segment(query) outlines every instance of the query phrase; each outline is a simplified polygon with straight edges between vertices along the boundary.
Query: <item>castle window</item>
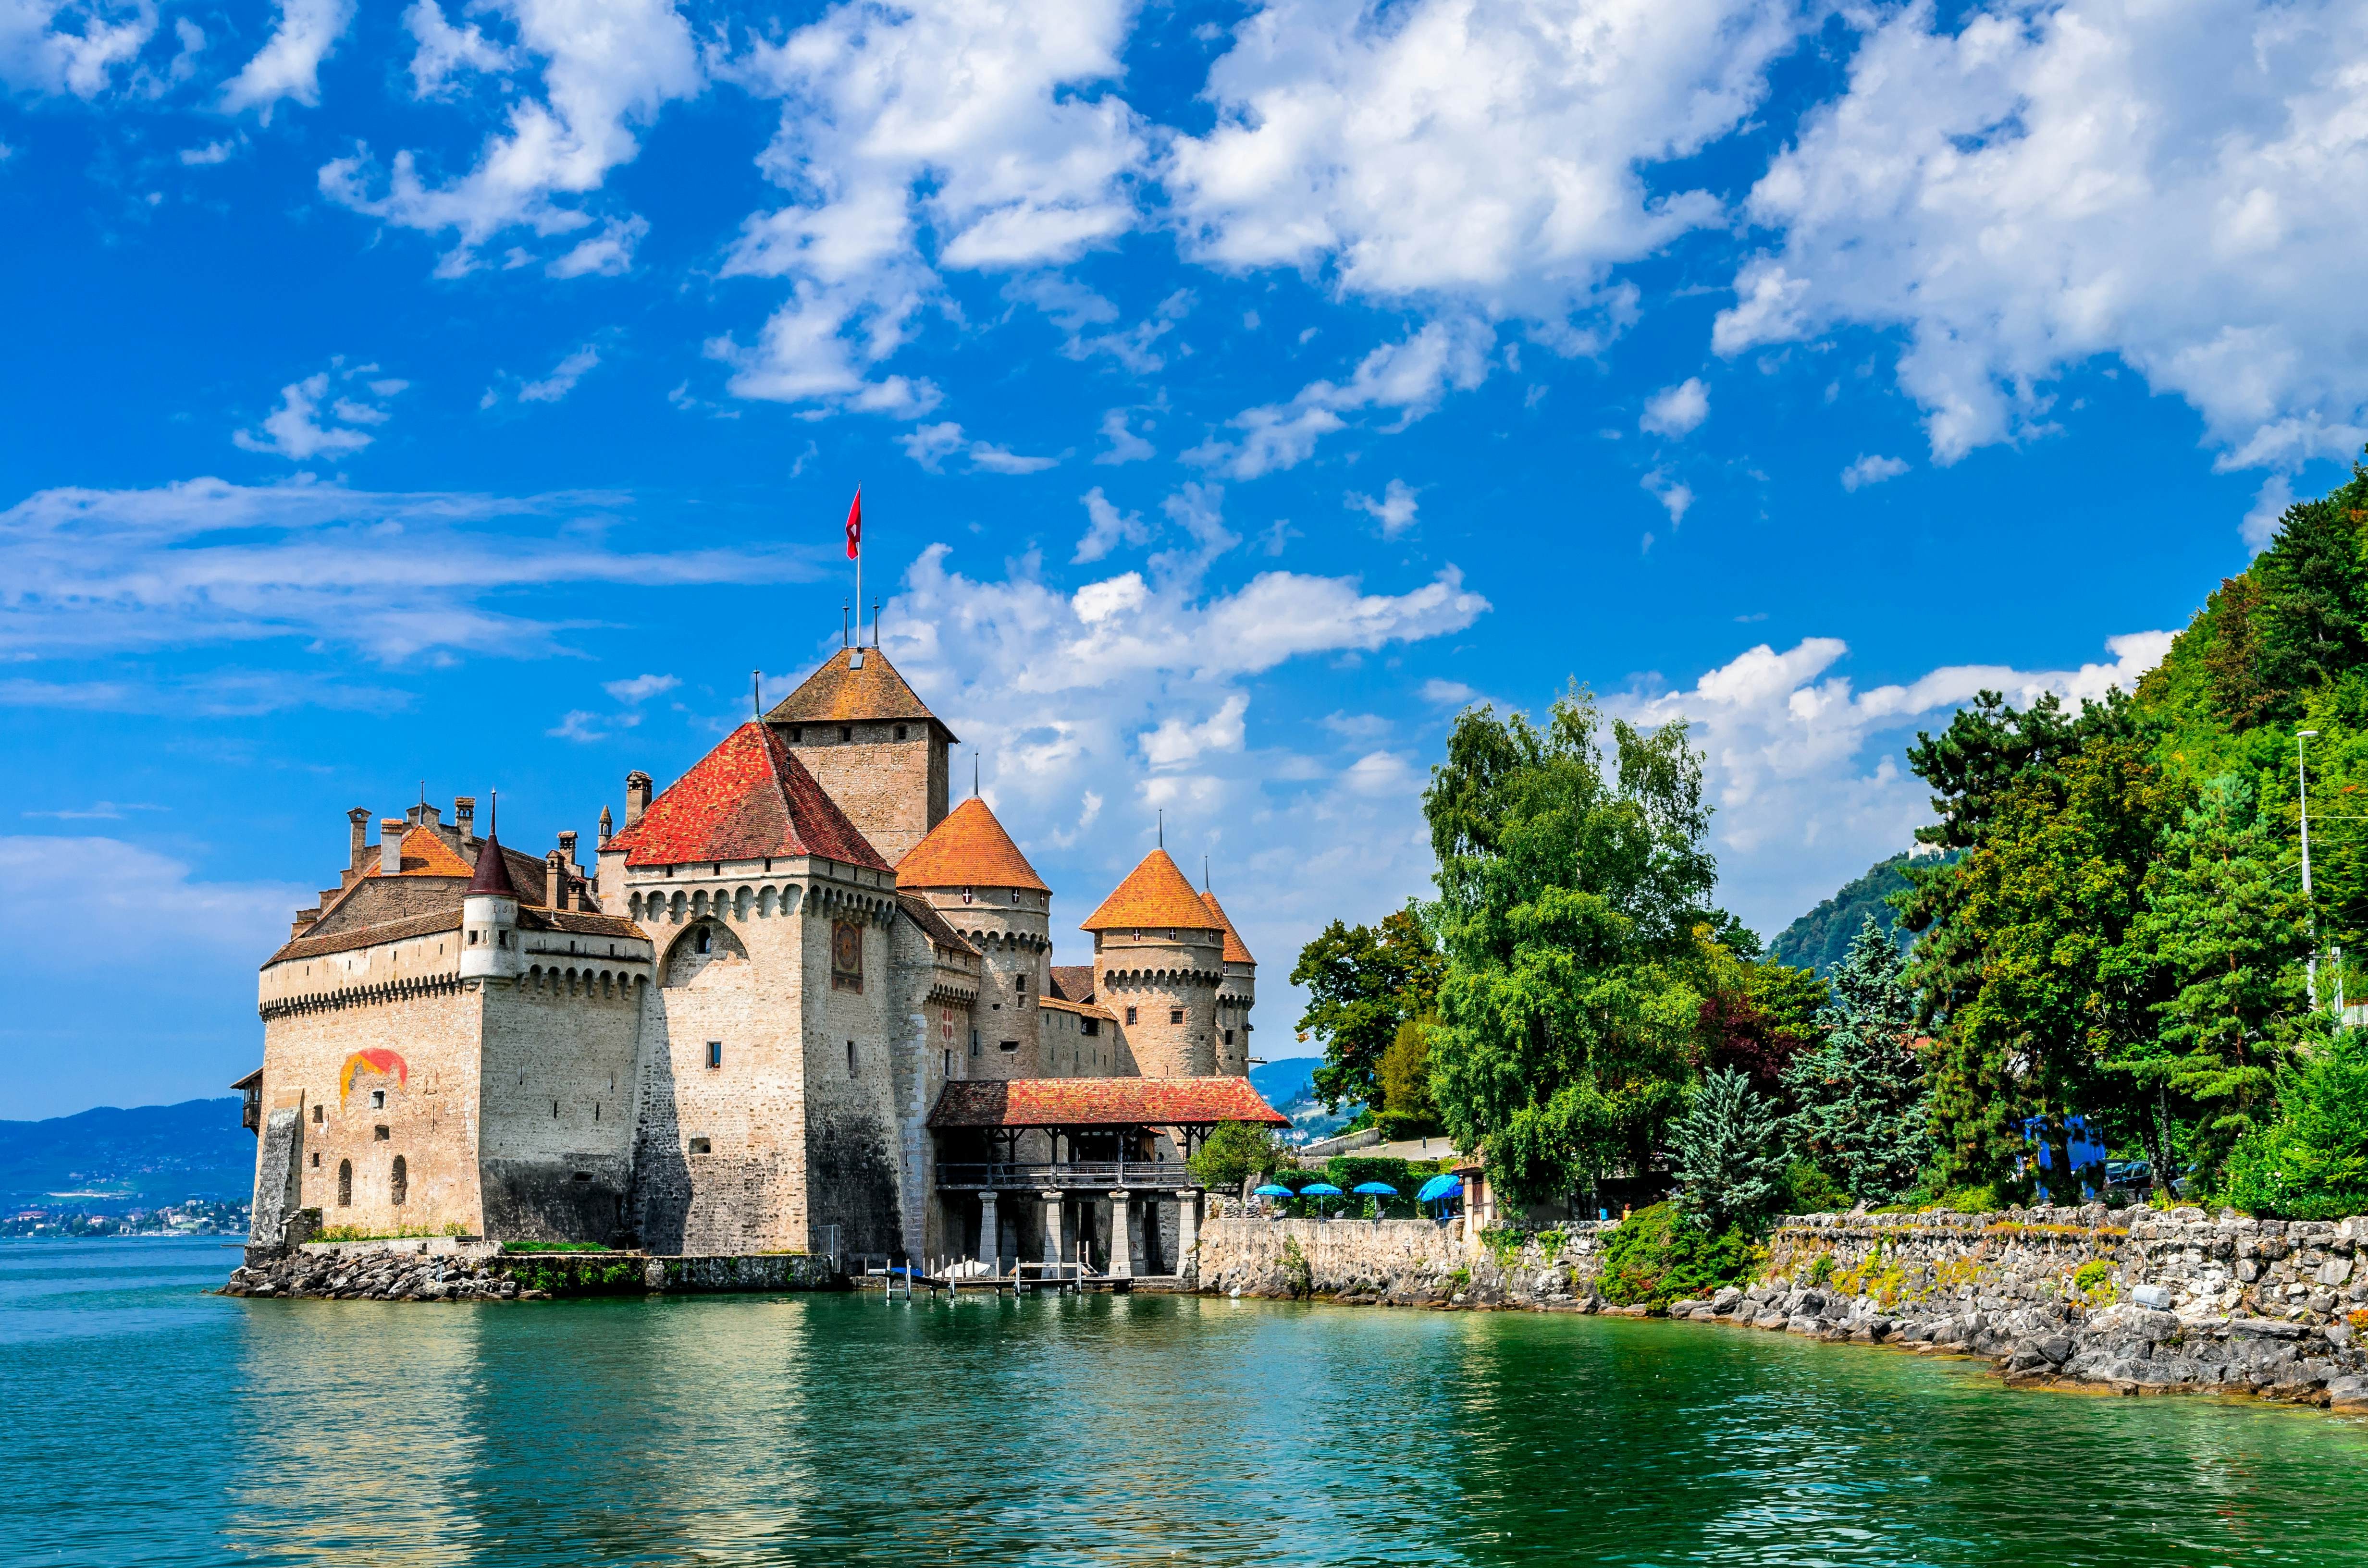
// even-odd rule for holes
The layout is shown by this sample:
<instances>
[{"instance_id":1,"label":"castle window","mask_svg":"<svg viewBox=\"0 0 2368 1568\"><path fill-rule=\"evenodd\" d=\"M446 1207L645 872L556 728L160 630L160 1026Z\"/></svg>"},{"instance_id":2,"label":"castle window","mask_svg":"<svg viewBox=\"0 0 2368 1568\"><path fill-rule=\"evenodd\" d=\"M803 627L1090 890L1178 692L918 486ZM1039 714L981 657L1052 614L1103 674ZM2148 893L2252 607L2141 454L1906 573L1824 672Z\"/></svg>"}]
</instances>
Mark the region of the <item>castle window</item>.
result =
<instances>
[{"instance_id":1,"label":"castle window","mask_svg":"<svg viewBox=\"0 0 2368 1568\"><path fill-rule=\"evenodd\" d=\"M337 1176L337 1205L341 1207L350 1206L352 1201L352 1166L349 1159L340 1162Z\"/></svg>"},{"instance_id":2,"label":"castle window","mask_svg":"<svg viewBox=\"0 0 2368 1568\"><path fill-rule=\"evenodd\" d=\"M712 933L707 927L701 927L697 933L695 940L695 951L704 954L712 951Z\"/></svg>"},{"instance_id":3,"label":"castle window","mask_svg":"<svg viewBox=\"0 0 2368 1568\"><path fill-rule=\"evenodd\" d=\"M476 945L479 934L476 930L472 929L467 933L467 940L469 945Z\"/></svg>"},{"instance_id":4,"label":"castle window","mask_svg":"<svg viewBox=\"0 0 2368 1568\"><path fill-rule=\"evenodd\" d=\"M1224 1042L1230 1047L1235 1043L1235 1031L1227 1028L1224 1033Z\"/></svg>"},{"instance_id":5,"label":"castle window","mask_svg":"<svg viewBox=\"0 0 2368 1568\"><path fill-rule=\"evenodd\" d=\"M1086 1017L1079 1020L1079 1029L1082 1034L1088 1037L1097 1037L1099 1032L1099 1018Z\"/></svg>"},{"instance_id":6,"label":"castle window","mask_svg":"<svg viewBox=\"0 0 2368 1568\"><path fill-rule=\"evenodd\" d=\"M315 1125L322 1125L324 1120L324 1108L323 1105L316 1103L313 1107L313 1120Z\"/></svg>"},{"instance_id":7,"label":"castle window","mask_svg":"<svg viewBox=\"0 0 2368 1568\"><path fill-rule=\"evenodd\" d=\"M1184 1010L1180 1008L1171 1008L1170 1013L1170 1025L1181 1024L1184 1020Z\"/></svg>"},{"instance_id":8,"label":"castle window","mask_svg":"<svg viewBox=\"0 0 2368 1568\"><path fill-rule=\"evenodd\" d=\"M393 1205L403 1206L407 1200L407 1165L404 1156L397 1155L393 1162L390 1190Z\"/></svg>"},{"instance_id":9,"label":"castle window","mask_svg":"<svg viewBox=\"0 0 2368 1568\"><path fill-rule=\"evenodd\" d=\"M981 1038L978 1030L974 1028L970 1031L970 1046L969 1054L973 1058L977 1058L981 1053Z\"/></svg>"},{"instance_id":10,"label":"castle window","mask_svg":"<svg viewBox=\"0 0 2368 1568\"><path fill-rule=\"evenodd\" d=\"M1006 1053L1016 1053L1019 1048L1019 1041L1007 1040L999 1042L999 1050Z\"/></svg>"},{"instance_id":11,"label":"castle window","mask_svg":"<svg viewBox=\"0 0 2368 1568\"><path fill-rule=\"evenodd\" d=\"M371 1108L383 1108L385 1105L385 1091L381 1089L371 1091Z\"/></svg>"},{"instance_id":12,"label":"castle window","mask_svg":"<svg viewBox=\"0 0 2368 1568\"><path fill-rule=\"evenodd\" d=\"M572 1176L572 1180L579 1182L588 1182L594 1179L591 1172L575 1172Z\"/></svg>"},{"instance_id":13,"label":"castle window","mask_svg":"<svg viewBox=\"0 0 2368 1568\"><path fill-rule=\"evenodd\" d=\"M314 1168L319 1168L321 1165L321 1153L314 1151L311 1155L310 1164Z\"/></svg>"},{"instance_id":14,"label":"castle window","mask_svg":"<svg viewBox=\"0 0 2368 1568\"><path fill-rule=\"evenodd\" d=\"M693 1137L689 1142L688 1153L692 1155L705 1155L711 1153L711 1140L705 1137Z\"/></svg>"},{"instance_id":15,"label":"castle window","mask_svg":"<svg viewBox=\"0 0 2368 1568\"><path fill-rule=\"evenodd\" d=\"M852 742L852 731L851 726L841 726L839 733L839 740L843 743Z\"/></svg>"},{"instance_id":16,"label":"castle window","mask_svg":"<svg viewBox=\"0 0 2368 1568\"><path fill-rule=\"evenodd\" d=\"M496 946L508 947L507 937L509 933L506 931L496 932Z\"/></svg>"},{"instance_id":17,"label":"castle window","mask_svg":"<svg viewBox=\"0 0 2368 1568\"><path fill-rule=\"evenodd\" d=\"M803 726L793 726L791 731L791 744L803 744L804 737Z\"/></svg>"},{"instance_id":18,"label":"castle window","mask_svg":"<svg viewBox=\"0 0 2368 1568\"><path fill-rule=\"evenodd\" d=\"M950 1080L953 1075L954 1056L952 1051L949 1049L943 1051L942 1076Z\"/></svg>"},{"instance_id":19,"label":"castle window","mask_svg":"<svg viewBox=\"0 0 2368 1568\"><path fill-rule=\"evenodd\" d=\"M711 1069L719 1069L723 1062L723 1043L719 1040L709 1040L706 1045L706 1065Z\"/></svg>"},{"instance_id":20,"label":"castle window","mask_svg":"<svg viewBox=\"0 0 2368 1568\"><path fill-rule=\"evenodd\" d=\"M850 1077L856 1076L858 1073L857 1051L856 1042L851 1039L847 1041L847 1053L848 1068Z\"/></svg>"},{"instance_id":21,"label":"castle window","mask_svg":"<svg viewBox=\"0 0 2368 1568\"><path fill-rule=\"evenodd\" d=\"M1137 1021L1137 1007L1130 1006L1125 1008L1125 1022L1129 1025L1134 1025Z\"/></svg>"},{"instance_id":22,"label":"castle window","mask_svg":"<svg viewBox=\"0 0 2368 1568\"><path fill-rule=\"evenodd\" d=\"M906 726L900 724L894 727L894 738L897 741L905 741L907 737Z\"/></svg>"},{"instance_id":23,"label":"castle window","mask_svg":"<svg viewBox=\"0 0 2368 1568\"><path fill-rule=\"evenodd\" d=\"M380 1142L389 1141L391 1137L391 1130L386 1124L380 1124L373 1127L373 1142Z\"/></svg>"}]
</instances>

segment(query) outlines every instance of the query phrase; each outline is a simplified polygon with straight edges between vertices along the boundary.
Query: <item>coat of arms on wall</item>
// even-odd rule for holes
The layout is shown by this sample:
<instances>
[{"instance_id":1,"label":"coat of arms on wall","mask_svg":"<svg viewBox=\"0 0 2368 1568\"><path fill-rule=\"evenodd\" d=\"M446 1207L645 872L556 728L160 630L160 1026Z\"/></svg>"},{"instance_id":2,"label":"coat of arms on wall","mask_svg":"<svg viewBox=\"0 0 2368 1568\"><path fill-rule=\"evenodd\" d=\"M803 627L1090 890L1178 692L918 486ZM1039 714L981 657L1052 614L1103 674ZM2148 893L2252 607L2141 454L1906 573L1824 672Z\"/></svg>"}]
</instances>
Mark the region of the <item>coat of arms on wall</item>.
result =
<instances>
[{"instance_id":1,"label":"coat of arms on wall","mask_svg":"<svg viewBox=\"0 0 2368 1568\"><path fill-rule=\"evenodd\" d=\"M863 927L860 923L842 921L833 924L832 949L832 982L834 988L860 992L863 988Z\"/></svg>"}]
</instances>

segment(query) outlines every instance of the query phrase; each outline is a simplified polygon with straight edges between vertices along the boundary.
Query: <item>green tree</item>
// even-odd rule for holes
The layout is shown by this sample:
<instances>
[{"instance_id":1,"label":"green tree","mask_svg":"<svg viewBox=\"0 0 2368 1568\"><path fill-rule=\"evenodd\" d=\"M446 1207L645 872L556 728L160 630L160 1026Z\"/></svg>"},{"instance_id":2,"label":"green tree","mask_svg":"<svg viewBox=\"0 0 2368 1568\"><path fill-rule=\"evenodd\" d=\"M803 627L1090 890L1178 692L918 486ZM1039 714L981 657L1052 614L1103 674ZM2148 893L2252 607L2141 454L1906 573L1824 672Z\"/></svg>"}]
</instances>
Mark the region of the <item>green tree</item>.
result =
<instances>
[{"instance_id":1,"label":"green tree","mask_svg":"<svg viewBox=\"0 0 2368 1568\"><path fill-rule=\"evenodd\" d=\"M2197 1122L2189 1158L2206 1187L2214 1185L2228 1150L2255 1126L2255 1113L2270 1100L2283 1039L2307 1006L2303 975L2311 947L2308 910L2283 843L2258 808L2252 781L2236 774L2209 779L2177 827L2168 835L2145 880L2146 901L2114 967L2144 988L2165 994L2151 1006L2159 1025L2116 1062L2145 1088L2158 1088ZM2157 1141L2158 1161L2170 1153Z\"/></svg>"},{"instance_id":2,"label":"green tree","mask_svg":"<svg viewBox=\"0 0 2368 1568\"><path fill-rule=\"evenodd\" d=\"M1253 1180L1278 1169L1289 1159L1289 1153L1265 1126L1241 1122L1221 1122L1212 1129L1200 1146L1185 1162L1194 1179L1211 1190L1238 1190L1245 1198Z\"/></svg>"},{"instance_id":3,"label":"green tree","mask_svg":"<svg viewBox=\"0 0 2368 1568\"><path fill-rule=\"evenodd\" d=\"M2368 563L2362 559L2362 501L2368 501L2368 474L2355 465L2352 482L2328 497L2294 503L2286 509L2272 542L2249 571L2260 585L2260 602L2248 619L2259 643L2258 681L2274 692L2303 693L2330 685L2344 673L2368 663Z\"/></svg>"},{"instance_id":4,"label":"green tree","mask_svg":"<svg viewBox=\"0 0 2368 1568\"><path fill-rule=\"evenodd\" d=\"M1911 1190L1930 1155L1929 1090L1924 1065L1915 1054L1916 1005L1904 958L1877 920L1870 915L1830 979L1832 1003L1819 1016L1821 1041L1795 1060L1784 1081L1796 1107L1788 1126L1794 1145L1815 1166L1838 1177L1851 1198L1873 1205L1897 1202Z\"/></svg>"},{"instance_id":5,"label":"green tree","mask_svg":"<svg viewBox=\"0 0 2368 1568\"><path fill-rule=\"evenodd\" d=\"M2228 1197L2233 1203L2254 1212L2302 1219L2336 1219L2368 1212L2368 1032L2344 1028L2320 1040L2278 1074L2278 1100L2283 1117L2275 1123L2248 1132L2237 1142L2229 1162Z\"/></svg>"},{"instance_id":6,"label":"green tree","mask_svg":"<svg viewBox=\"0 0 2368 1568\"><path fill-rule=\"evenodd\" d=\"M1417 1136L1438 1126L1438 1115L1430 1086L1429 1039L1437 1021L1435 1014L1427 1014L1402 1021L1391 1046L1384 1051L1377 1072L1380 1093L1380 1120L1385 1135L1392 1138Z\"/></svg>"},{"instance_id":7,"label":"green tree","mask_svg":"<svg viewBox=\"0 0 2368 1568\"><path fill-rule=\"evenodd\" d=\"M1697 925L1726 925L1707 904L1715 868L1703 845L1709 810L1701 801L1701 761L1678 723L1648 734L1615 719L1609 727L1616 771L1607 778L1600 742L1603 729L1591 697L1577 688L1554 704L1543 727L1482 707L1461 715L1425 797L1440 896L1431 912L1448 960L1429 1053L1440 1115L1462 1148L1486 1147L1494 1180L1517 1199L1561 1197L1618 1167L1643 1172L1664 1127L1681 1106L1702 1000L1682 976Z\"/></svg>"},{"instance_id":8,"label":"green tree","mask_svg":"<svg viewBox=\"0 0 2368 1568\"><path fill-rule=\"evenodd\" d=\"M1308 1002L1298 1026L1303 1040L1312 1033L1324 1042L1325 1062L1314 1074L1314 1090L1332 1109L1349 1100L1378 1108L1382 1102L1381 1063L1405 1022L1432 1008L1445 964L1436 945L1412 905L1385 916L1377 926L1349 926L1336 919L1303 949L1289 980L1307 991Z\"/></svg>"},{"instance_id":9,"label":"green tree","mask_svg":"<svg viewBox=\"0 0 2368 1568\"><path fill-rule=\"evenodd\" d=\"M1695 1090L1687 1112L1671 1130L1681 1209L1714 1231L1759 1221L1773 1206L1783 1185L1789 1159L1780 1137L1778 1119L1766 1100L1753 1091L1746 1076L1736 1071L1706 1074Z\"/></svg>"}]
</instances>

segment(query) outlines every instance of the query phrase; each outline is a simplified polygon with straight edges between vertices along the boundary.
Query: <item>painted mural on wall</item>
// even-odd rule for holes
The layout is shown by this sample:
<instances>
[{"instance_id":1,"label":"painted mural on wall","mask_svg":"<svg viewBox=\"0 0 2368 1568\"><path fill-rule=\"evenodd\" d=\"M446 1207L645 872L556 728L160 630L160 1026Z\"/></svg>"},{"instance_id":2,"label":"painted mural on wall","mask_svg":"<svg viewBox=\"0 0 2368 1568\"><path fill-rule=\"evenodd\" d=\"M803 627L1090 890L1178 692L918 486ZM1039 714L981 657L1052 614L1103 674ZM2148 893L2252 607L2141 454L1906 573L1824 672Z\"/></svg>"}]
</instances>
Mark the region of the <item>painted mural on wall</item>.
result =
<instances>
[{"instance_id":1,"label":"painted mural on wall","mask_svg":"<svg viewBox=\"0 0 2368 1568\"><path fill-rule=\"evenodd\" d=\"M381 1076L394 1075L399 1085L407 1085L407 1063L400 1054L391 1050L373 1048L354 1052L345 1059L340 1076L340 1102L349 1096L357 1074L366 1072Z\"/></svg>"}]
</instances>

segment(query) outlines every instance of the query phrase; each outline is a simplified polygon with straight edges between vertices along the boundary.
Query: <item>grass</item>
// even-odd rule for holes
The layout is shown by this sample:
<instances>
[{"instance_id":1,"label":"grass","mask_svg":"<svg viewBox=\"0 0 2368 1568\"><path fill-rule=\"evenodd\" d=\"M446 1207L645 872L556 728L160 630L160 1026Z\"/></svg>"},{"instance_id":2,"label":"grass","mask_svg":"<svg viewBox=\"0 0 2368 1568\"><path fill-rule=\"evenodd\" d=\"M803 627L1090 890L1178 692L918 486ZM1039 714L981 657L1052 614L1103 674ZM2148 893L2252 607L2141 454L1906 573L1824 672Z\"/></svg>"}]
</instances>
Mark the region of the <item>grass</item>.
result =
<instances>
[{"instance_id":1,"label":"grass","mask_svg":"<svg viewBox=\"0 0 2368 1568\"><path fill-rule=\"evenodd\" d=\"M385 1230L371 1230L351 1225L327 1227L318 1232L313 1239L317 1242L336 1243L404 1239L424 1239L448 1236L464 1238L471 1234L463 1225L452 1224L438 1228L406 1226Z\"/></svg>"}]
</instances>

